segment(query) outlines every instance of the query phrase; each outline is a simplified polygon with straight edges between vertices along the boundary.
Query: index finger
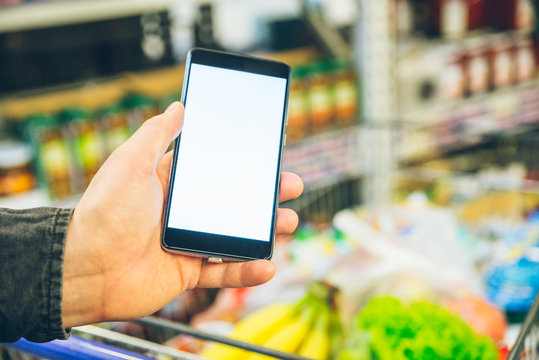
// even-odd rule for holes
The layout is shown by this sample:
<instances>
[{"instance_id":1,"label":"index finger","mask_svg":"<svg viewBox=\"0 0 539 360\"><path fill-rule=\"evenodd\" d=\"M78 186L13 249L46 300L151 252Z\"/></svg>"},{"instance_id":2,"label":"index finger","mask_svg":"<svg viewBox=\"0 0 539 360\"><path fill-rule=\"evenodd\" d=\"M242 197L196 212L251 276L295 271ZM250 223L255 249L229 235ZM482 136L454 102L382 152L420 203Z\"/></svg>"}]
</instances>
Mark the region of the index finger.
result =
<instances>
[{"instance_id":1,"label":"index finger","mask_svg":"<svg viewBox=\"0 0 539 360\"><path fill-rule=\"evenodd\" d=\"M279 201L282 202L294 199L298 197L302 194L304 187L303 182L299 176L294 173L284 172L281 175L280 184L279 197Z\"/></svg>"}]
</instances>

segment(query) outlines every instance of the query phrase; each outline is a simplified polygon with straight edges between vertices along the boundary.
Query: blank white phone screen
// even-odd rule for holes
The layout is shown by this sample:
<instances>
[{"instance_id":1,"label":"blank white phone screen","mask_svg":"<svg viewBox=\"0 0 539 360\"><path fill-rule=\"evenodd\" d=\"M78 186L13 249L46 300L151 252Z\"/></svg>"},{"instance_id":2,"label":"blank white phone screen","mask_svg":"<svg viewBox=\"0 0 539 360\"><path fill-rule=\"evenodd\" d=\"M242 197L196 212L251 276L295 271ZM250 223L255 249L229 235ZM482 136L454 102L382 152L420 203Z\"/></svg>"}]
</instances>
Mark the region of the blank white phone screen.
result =
<instances>
[{"instance_id":1,"label":"blank white phone screen","mask_svg":"<svg viewBox=\"0 0 539 360\"><path fill-rule=\"evenodd\" d=\"M286 90L286 79L258 74L220 68L192 63L185 103L185 113L179 149L168 222L168 227L201 232L266 241L270 240L276 181L280 151L280 146Z\"/></svg>"}]
</instances>

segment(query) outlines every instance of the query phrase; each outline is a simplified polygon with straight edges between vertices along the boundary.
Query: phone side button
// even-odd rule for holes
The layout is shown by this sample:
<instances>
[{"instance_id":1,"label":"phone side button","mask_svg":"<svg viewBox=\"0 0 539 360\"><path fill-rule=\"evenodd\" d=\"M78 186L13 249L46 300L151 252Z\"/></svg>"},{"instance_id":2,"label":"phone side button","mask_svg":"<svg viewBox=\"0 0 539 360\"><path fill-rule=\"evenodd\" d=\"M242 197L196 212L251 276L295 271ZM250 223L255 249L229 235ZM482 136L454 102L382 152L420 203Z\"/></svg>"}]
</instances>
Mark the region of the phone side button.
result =
<instances>
[{"instance_id":1,"label":"phone side button","mask_svg":"<svg viewBox=\"0 0 539 360\"><path fill-rule=\"evenodd\" d=\"M287 135L288 134L285 134L284 137L284 144L286 147Z\"/></svg>"},{"instance_id":2,"label":"phone side button","mask_svg":"<svg viewBox=\"0 0 539 360\"><path fill-rule=\"evenodd\" d=\"M222 263L223 261L223 259L219 257L208 257L208 262L213 263Z\"/></svg>"}]
</instances>

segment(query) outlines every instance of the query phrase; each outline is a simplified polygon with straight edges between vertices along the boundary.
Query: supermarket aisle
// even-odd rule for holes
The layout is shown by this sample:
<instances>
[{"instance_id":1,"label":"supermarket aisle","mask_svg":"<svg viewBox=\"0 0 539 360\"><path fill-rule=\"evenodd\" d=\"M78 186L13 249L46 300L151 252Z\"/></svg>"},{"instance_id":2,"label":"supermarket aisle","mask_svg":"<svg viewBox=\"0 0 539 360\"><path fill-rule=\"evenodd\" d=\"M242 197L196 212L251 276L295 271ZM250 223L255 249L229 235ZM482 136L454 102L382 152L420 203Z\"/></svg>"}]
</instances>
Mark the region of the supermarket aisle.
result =
<instances>
[{"instance_id":1,"label":"supermarket aisle","mask_svg":"<svg viewBox=\"0 0 539 360\"><path fill-rule=\"evenodd\" d=\"M276 244L273 260L278 270L271 282L256 288L188 291L155 314L157 318L190 325L193 329L315 359L454 359L457 354L470 359L506 359L518 337L520 359L539 359L538 324L532 305L539 291L539 31L536 0L385 0L251 1L98 1L82 0L46 1L0 0L0 207L73 206L108 155L148 119L180 96L186 50L195 46L254 54L281 60L291 65L287 141L283 157L283 170L299 173L305 182L304 195L283 205L299 212L301 225L289 241ZM212 359L248 358L247 353L181 334L178 328L131 322L99 324L99 327ZM153 357L153 353L101 337L85 334L100 342L107 342ZM20 352L4 350L3 357L17 359ZM372 202L381 191L390 202Z\"/></svg>"}]
</instances>

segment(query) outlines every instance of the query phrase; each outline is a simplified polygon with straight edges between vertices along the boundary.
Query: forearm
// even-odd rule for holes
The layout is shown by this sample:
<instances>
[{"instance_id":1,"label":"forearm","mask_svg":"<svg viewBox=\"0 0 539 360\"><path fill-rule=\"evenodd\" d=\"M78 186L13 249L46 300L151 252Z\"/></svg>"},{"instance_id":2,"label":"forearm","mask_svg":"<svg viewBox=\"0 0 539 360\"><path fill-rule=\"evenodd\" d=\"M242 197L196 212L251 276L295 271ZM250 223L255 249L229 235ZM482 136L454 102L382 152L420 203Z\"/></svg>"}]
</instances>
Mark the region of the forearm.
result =
<instances>
[{"instance_id":1,"label":"forearm","mask_svg":"<svg viewBox=\"0 0 539 360\"><path fill-rule=\"evenodd\" d=\"M66 338L67 334L62 323L62 281L64 248L67 231L72 209L44 208L36 208L27 210L0 209L0 285L0 341L15 341L21 337L38 342Z\"/></svg>"}]
</instances>

